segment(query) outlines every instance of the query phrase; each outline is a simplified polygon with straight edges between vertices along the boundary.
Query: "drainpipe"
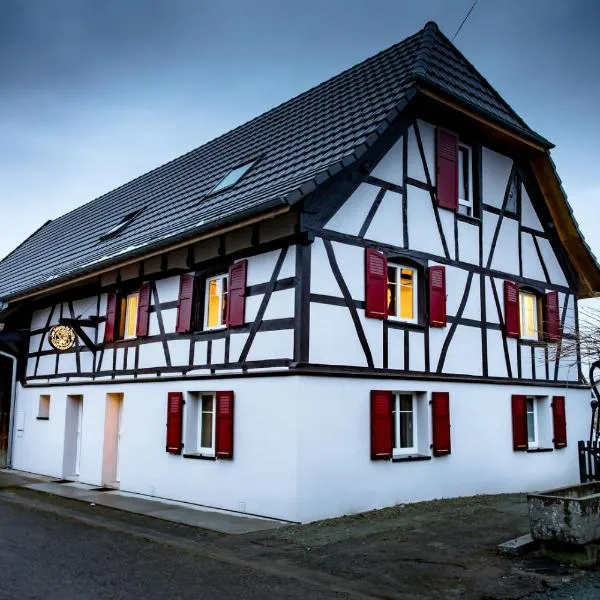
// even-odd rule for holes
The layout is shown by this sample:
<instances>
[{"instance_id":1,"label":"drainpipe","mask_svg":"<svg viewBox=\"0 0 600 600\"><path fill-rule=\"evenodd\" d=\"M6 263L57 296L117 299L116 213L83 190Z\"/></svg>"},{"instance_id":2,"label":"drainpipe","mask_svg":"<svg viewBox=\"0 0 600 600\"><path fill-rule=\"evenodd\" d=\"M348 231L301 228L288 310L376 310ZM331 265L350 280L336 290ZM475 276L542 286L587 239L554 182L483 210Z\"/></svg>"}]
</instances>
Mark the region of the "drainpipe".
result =
<instances>
[{"instance_id":1,"label":"drainpipe","mask_svg":"<svg viewBox=\"0 0 600 600\"><path fill-rule=\"evenodd\" d=\"M12 468L12 462L13 458L12 456L14 432L15 414L16 394L17 372L17 358L14 356L0 350L0 355L11 360L13 364L12 373L11 395L9 423L8 452L8 468Z\"/></svg>"}]
</instances>

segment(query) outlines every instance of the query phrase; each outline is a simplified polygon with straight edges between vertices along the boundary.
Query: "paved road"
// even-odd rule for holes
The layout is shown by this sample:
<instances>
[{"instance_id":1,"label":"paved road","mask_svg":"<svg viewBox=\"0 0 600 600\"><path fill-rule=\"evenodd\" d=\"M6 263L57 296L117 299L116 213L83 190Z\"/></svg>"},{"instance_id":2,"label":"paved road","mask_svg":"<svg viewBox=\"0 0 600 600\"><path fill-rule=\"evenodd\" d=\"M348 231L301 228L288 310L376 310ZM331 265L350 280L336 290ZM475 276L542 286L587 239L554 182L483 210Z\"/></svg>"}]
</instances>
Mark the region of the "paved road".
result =
<instances>
[{"instance_id":1,"label":"paved road","mask_svg":"<svg viewBox=\"0 0 600 600\"><path fill-rule=\"evenodd\" d=\"M100 526L11 502L0 496L0 600L42 599L47 600L116 600L120 599L167 600L207 599L264 600L268 598L329 600L353 597L294 577L278 576L228 558L211 558L194 551L195 542L183 540L190 547L185 549L144 539L144 533L133 535L120 532L106 521Z\"/></svg>"},{"instance_id":2,"label":"paved road","mask_svg":"<svg viewBox=\"0 0 600 600\"><path fill-rule=\"evenodd\" d=\"M600 571L595 571L584 577L567 584L560 589L549 592L527 596L525 600L599 600L600 596Z\"/></svg>"}]
</instances>

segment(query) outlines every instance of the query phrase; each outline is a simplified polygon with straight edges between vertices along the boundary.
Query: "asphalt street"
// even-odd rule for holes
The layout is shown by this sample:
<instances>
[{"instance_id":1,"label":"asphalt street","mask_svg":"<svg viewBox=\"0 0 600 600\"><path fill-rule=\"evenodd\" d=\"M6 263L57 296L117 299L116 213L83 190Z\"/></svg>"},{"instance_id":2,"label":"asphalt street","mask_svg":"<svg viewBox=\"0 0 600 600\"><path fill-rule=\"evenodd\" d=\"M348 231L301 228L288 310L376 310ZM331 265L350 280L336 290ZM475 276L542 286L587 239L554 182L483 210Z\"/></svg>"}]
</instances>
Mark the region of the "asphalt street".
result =
<instances>
[{"instance_id":1,"label":"asphalt street","mask_svg":"<svg viewBox=\"0 0 600 600\"><path fill-rule=\"evenodd\" d=\"M266 598L330 600L352 597L347 594L334 592L294 578L278 577L251 566L212 559L192 551L181 550L171 545L120 532L114 528L99 527L63 516L6 501L0 496L0 600L42 599L47 600L83 600L124 599L163 600L212 599L262 600Z\"/></svg>"}]
</instances>

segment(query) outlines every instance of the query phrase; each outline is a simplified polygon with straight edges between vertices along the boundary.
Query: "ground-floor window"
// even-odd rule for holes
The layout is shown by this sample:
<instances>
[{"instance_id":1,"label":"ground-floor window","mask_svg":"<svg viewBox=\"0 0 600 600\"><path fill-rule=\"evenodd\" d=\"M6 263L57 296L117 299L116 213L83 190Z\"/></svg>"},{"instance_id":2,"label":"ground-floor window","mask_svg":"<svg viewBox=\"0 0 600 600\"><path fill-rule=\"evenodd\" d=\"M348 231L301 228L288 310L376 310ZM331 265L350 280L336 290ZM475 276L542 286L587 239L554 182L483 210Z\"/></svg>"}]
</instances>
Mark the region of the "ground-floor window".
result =
<instances>
[{"instance_id":1,"label":"ground-floor window","mask_svg":"<svg viewBox=\"0 0 600 600\"><path fill-rule=\"evenodd\" d=\"M215 428L216 424L215 405L215 393L193 392L189 394L187 409L186 424L186 429L185 452L205 455L210 456L214 456L215 452Z\"/></svg>"},{"instance_id":2,"label":"ground-floor window","mask_svg":"<svg viewBox=\"0 0 600 600\"><path fill-rule=\"evenodd\" d=\"M42 420L48 420L50 415L50 403L51 395L44 394L39 396L38 412L37 419Z\"/></svg>"},{"instance_id":3,"label":"ground-floor window","mask_svg":"<svg viewBox=\"0 0 600 600\"><path fill-rule=\"evenodd\" d=\"M397 455L409 453L417 451L417 399L412 393L394 393L393 398L393 406L392 410L393 416L392 422L393 428L393 454Z\"/></svg>"}]
</instances>

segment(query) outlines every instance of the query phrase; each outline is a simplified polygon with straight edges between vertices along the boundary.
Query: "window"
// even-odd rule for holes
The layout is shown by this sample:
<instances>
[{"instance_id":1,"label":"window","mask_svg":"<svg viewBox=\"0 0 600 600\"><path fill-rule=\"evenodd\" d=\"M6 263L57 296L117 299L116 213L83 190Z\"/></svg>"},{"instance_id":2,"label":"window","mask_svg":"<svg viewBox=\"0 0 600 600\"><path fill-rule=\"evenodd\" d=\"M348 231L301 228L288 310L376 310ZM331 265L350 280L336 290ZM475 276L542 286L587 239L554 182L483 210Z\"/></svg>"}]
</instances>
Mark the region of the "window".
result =
<instances>
[{"instance_id":1,"label":"window","mask_svg":"<svg viewBox=\"0 0 600 600\"><path fill-rule=\"evenodd\" d=\"M470 147L465 145L459 144L458 163L458 212L467 216L473 216L473 194L472 175L471 158L472 152Z\"/></svg>"},{"instance_id":2,"label":"window","mask_svg":"<svg viewBox=\"0 0 600 600\"><path fill-rule=\"evenodd\" d=\"M542 322L541 313L541 299L534 293L521 290L519 294L521 336L524 339L537 340L541 339L541 326Z\"/></svg>"},{"instance_id":3,"label":"window","mask_svg":"<svg viewBox=\"0 0 600 600\"><path fill-rule=\"evenodd\" d=\"M400 265L388 264L387 295L387 313L389 318L409 322L417 322L417 273L414 268Z\"/></svg>"},{"instance_id":4,"label":"window","mask_svg":"<svg viewBox=\"0 0 600 600\"><path fill-rule=\"evenodd\" d=\"M136 292L127 295L123 295L120 300L119 339L131 339L136 337L139 294Z\"/></svg>"},{"instance_id":5,"label":"window","mask_svg":"<svg viewBox=\"0 0 600 600\"><path fill-rule=\"evenodd\" d=\"M138 209L127 214L115 225L110 229L99 237L101 242L112 237L116 236L121 232L141 213L143 209Z\"/></svg>"},{"instance_id":6,"label":"window","mask_svg":"<svg viewBox=\"0 0 600 600\"><path fill-rule=\"evenodd\" d=\"M50 404L50 395L40 395L39 398L38 414L37 419L42 420L49 420Z\"/></svg>"},{"instance_id":7,"label":"window","mask_svg":"<svg viewBox=\"0 0 600 600\"><path fill-rule=\"evenodd\" d=\"M234 396L233 391L217 391L215 392L189 392L185 409L186 413L185 446L185 458L233 459L233 426Z\"/></svg>"},{"instance_id":8,"label":"window","mask_svg":"<svg viewBox=\"0 0 600 600\"><path fill-rule=\"evenodd\" d=\"M234 185L240 181L252 167L256 163L256 159L255 159L247 163L231 170L229 172L212 190L210 193L214 193L230 187Z\"/></svg>"},{"instance_id":9,"label":"window","mask_svg":"<svg viewBox=\"0 0 600 600\"><path fill-rule=\"evenodd\" d=\"M527 397L527 424L528 446L530 448L537 448L539 445L538 420L537 411L537 405L536 398L532 397Z\"/></svg>"},{"instance_id":10,"label":"window","mask_svg":"<svg viewBox=\"0 0 600 600\"><path fill-rule=\"evenodd\" d=\"M204 329L214 329L226 326L226 314L227 304L228 278L227 274L223 274L207 278L206 282L204 320Z\"/></svg>"},{"instance_id":11,"label":"window","mask_svg":"<svg viewBox=\"0 0 600 600\"><path fill-rule=\"evenodd\" d=\"M417 430L416 399L412 394L394 393L392 413L393 439L393 455L417 452Z\"/></svg>"}]
</instances>

